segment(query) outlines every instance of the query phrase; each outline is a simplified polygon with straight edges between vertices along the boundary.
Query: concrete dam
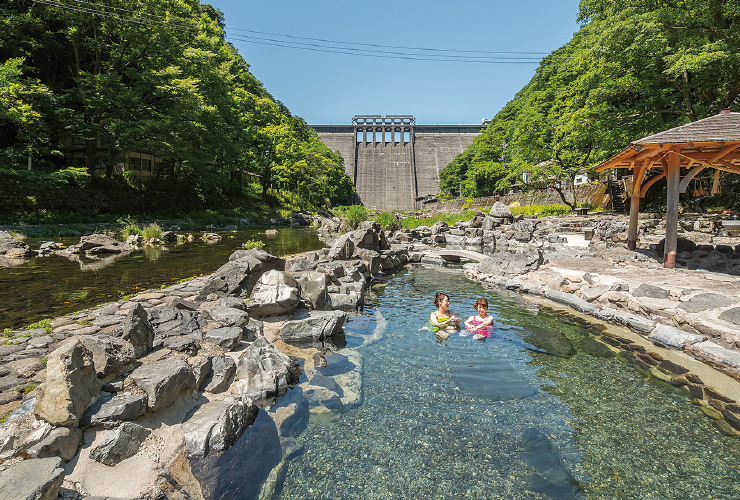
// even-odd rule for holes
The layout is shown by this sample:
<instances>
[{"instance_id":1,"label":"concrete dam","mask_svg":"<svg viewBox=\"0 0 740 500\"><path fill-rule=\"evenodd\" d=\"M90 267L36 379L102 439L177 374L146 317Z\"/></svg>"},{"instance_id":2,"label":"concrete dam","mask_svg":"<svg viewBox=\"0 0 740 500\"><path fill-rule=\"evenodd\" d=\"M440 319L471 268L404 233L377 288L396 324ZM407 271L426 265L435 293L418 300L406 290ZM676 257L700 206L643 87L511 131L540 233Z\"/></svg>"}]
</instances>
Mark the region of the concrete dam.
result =
<instances>
[{"instance_id":1,"label":"concrete dam","mask_svg":"<svg viewBox=\"0 0 740 500\"><path fill-rule=\"evenodd\" d=\"M346 171L353 181L361 203L369 209L388 210L412 210L420 207L425 196L434 195L439 191L439 174L457 155L467 149L482 131L484 125L415 125L415 117L406 115L381 116L377 115L359 115L352 118L352 125L312 125L322 142L343 157Z\"/></svg>"}]
</instances>

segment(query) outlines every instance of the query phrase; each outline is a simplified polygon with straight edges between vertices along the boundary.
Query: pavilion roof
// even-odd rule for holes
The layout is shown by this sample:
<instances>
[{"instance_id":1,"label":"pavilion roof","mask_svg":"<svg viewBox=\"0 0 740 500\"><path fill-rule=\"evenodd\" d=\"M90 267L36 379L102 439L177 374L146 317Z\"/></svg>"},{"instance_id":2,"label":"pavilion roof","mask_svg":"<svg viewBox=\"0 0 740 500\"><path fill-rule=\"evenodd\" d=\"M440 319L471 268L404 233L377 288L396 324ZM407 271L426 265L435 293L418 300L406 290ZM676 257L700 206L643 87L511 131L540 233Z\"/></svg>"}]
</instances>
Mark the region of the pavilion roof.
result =
<instances>
[{"instance_id":1,"label":"pavilion roof","mask_svg":"<svg viewBox=\"0 0 740 500\"><path fill-rule=\"evenodd\" d=\"M632 168L639 162L647 163L648 168L664 166L665 158L671 148L680 148L681 166L686 168L698 165L703 165L733 173L740 173L740 113L723 110L719 114L694 122L651 135L632 142L628 147L595 167L596 172L612 168Z\"/></svg>"}]
</instances>

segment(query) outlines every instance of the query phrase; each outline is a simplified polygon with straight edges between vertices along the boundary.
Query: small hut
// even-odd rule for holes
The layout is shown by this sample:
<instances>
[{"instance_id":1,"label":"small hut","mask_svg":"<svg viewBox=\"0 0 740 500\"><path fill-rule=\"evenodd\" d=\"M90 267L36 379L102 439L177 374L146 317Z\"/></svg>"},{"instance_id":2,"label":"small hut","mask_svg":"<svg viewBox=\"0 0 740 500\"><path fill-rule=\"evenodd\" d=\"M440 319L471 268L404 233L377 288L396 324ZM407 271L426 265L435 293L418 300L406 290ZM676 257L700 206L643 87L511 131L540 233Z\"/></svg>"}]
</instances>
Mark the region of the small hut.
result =
<instances>
[{"instance_id":1,"label":"small hut","mask_svg":"<svg viewBox=\"0 0 740 500\"><path fill-rule=\"evenodd\" d=\"M639 206L639 201L653 184L665 178L667 183L666 227L664 254L664 268L676 268L678 207L679 193L684 193L694 177L706 168L714 169L714 193L718 186L720 172L740 174L740 113L724 109L719 114L694 122L667 130L635 141L616 155L595 167L596 172L608 169L632 169L633 182L630 197L630 216L628 238L628 249L636 249ZM643 184L646 172L652 169L658 173Z\"/></svg>"}]
</instances>

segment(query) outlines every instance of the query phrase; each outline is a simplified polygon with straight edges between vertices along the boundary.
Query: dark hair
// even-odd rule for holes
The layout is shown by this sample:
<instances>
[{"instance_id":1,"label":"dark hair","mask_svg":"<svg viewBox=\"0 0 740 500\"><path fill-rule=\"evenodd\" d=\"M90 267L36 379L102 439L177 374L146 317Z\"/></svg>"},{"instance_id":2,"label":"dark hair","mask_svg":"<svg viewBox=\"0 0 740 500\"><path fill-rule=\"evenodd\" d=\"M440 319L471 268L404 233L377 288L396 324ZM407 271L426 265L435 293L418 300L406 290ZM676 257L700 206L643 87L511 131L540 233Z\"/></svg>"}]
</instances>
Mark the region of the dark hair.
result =
<instances>
[{"instance_id":1,"label":"dark hair","mask_svg":"<svg viewBox=\"0 0 740 500\"><path fill-rule=\"evenodd\" d=\"M448 296L448 295L442 292L436 292L435 299L434 297L434 302L435 306L439 307L440 304L444 297L450 298Z\"/></svg>"},{"instance_id":2,"label":"dark hair","mask_svg":"<svg viewBox=\"0 0 740 500\"><path fill-rule=\"evenodd\" d=\"M486 308L487 310L488 306L488 302L487 299L483 298L479 298L476 302L474 307L477 309L480 306L482 306Z\"/></svg>"}]
</instances>

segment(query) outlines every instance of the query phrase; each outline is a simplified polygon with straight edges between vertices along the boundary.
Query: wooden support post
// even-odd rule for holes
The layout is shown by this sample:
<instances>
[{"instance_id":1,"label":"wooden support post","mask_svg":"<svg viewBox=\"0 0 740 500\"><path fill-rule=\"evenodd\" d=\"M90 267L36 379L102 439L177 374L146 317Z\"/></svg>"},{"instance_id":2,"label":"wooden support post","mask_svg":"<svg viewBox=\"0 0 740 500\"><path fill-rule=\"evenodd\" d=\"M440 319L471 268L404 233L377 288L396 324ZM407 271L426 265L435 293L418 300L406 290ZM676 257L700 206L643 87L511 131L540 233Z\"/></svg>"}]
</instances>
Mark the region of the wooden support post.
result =
<instances>
[{"instance_id":1,"label":"wooden support post","mask_svg":"<svg viewBox=\"0 0 740 500\"><path fill-rule=\"evenodd\" d=\"M711 194L713 195L718 193L720 184L719 182L720 180L720 170L715 170L714 174L712 190L711 189Z\"/></svg>"},{"instance_id":2,"label":"wooden support post","mask_svg":"<svg viewBox=\"0 0 740 500\"><path fill-rule=\"evenodd\" d=\"M666 231L665 237L664 256L664 268L675 268L676 264L677 244L677 229L680 174L680 146L673 146L668 156L667 169L666 175L667 179Z\"/></svg>"},{"instance_id":3,"label":"wooden support post","mask_svg":"<svg viewBox=\"0 0 740 500\"><path fill-rule=\"evenodd\" d=\"M628 234L627 245L629 250L634 251L637 247L638 221L641 184L645 169L642 162L638 162L633 167L632 191L630 198L630 214Z\"/></svg>"}]
</instances>

